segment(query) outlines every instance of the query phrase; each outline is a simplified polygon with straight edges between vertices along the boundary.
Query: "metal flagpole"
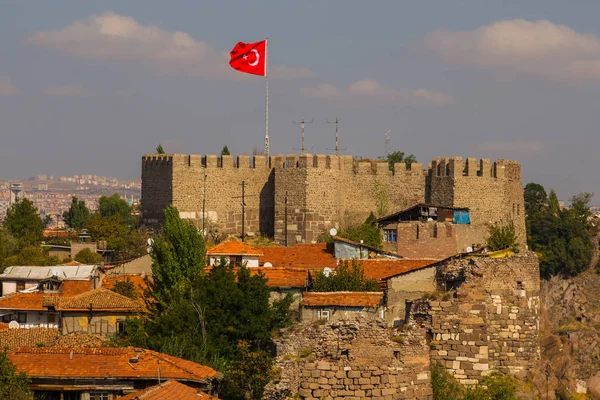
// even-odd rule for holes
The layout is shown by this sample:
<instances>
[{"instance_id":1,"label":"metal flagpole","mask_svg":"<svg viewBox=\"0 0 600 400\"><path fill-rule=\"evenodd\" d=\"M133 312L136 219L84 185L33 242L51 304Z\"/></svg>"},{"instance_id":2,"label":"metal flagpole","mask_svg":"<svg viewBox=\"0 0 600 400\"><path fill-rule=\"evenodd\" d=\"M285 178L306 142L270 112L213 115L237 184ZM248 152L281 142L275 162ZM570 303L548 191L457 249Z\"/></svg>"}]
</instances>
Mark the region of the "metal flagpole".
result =
<instances>
[{"instance_id":1,"label":"metal flagpole","mask_svg":"<svg viewBox=\"0 0 600 400\"><path fill-rule=\"evenodd\" d=\"M265 130L264 147L264 151L267 158L267 164L269 161L269 157L270 153L269 144L268 113L268 37L265 40Z\"/></svg>"}]
</instances>

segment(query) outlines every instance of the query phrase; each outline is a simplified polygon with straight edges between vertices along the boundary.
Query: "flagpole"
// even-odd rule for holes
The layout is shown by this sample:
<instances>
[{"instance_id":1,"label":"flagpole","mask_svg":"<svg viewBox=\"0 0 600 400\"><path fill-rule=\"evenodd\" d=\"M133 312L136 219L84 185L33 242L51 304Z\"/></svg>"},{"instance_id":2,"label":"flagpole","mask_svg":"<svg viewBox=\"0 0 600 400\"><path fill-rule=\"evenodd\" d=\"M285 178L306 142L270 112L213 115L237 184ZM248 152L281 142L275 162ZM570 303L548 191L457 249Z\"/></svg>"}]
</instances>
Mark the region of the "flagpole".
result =
<instances>
[{"instance_id":1,"label":"flagpole","mask_svg":"<svg viewBox=\"0 0 600 400\"><path fill-rule=\"evenodd\" d=\"M269 144L268 113L268 36L265 40L265 130L264 147L264 151L267 158L266 162L269 163L269 157L270 153Z\"/></svg>"}]
</instances>

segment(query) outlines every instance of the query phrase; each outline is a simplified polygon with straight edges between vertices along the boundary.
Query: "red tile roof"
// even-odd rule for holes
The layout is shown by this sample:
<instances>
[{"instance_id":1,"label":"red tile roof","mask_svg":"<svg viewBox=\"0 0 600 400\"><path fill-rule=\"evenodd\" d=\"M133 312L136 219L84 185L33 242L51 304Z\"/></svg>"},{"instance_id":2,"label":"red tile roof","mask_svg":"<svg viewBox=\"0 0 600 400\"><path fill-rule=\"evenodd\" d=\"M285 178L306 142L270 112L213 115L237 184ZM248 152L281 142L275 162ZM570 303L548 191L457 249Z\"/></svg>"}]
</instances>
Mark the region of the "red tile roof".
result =
<instances>
[{"instance_id":1,"label":"red tile roof","mask_svg":"<svg viewBox=\"0 0 600 400\"><path fill-rule=\"evenodd\" d=\"M118 399L120 400L212 400L217 398L178 382L173 379L162 384L150 387L140 391L129 394Z\"/></svg>"},{"instance_id":2,"label":"red tile roof","mask_svg":"<svg viewBox=\"0 0 600 400\"><path fill-rule=\"evenodd\" d=\"M56 341L59 335L59 328L30 328L28 329L20 328L18 329L10 329L0 333L0 351L7 349L12 349L26 346L31 347L42 345L46 346L51 344Z\"/></svg>"},{"instance_id":3,"label":"red tile roof","mask_svg":"<svg viewBox=\"0 0 600 400\"><path fill-rule=\"evenodd\" d=\"M302 288L306 287L306 280L308 272L306 269L269 267L257 267L249 268L251 274L263 273L267 280L267 286L271 287L286 288L284 287L295 288Z\"/></svg>"},{"instance_id":4,"label":"red tile roof","mask_svg":"<svg viewBox=\"0 0 600 400\"><path fill-rule=\"evenodd\" d=\"M78 266L83 265L83 264L79 262L72 260L74 261L71 261L61 264L63 266Z\"/></svg>"},{"instance_id":5,"label":"red tile roof","mask_svg":"<svg viewBox=\"0 0 600 400\"><path fill-rule=\"evenodd\" d=\"M129 298L107 289L102 288L86 292L76 296L59 298L56 309L63 311L87 311L90 309L98 311L105 311L109 310L114 311L137 311L141 310L141 304L137 301Z\"/></svg>"},{"instance_id":6,"label":"red tile roof","mask_svg":"<svg viewBox=\"0 0 600 400\"><path fill-rule=\"evenodd\" d=\"M59 289L59 295L67 297L70 296L74 296L88 291L93 290L93 285L91 280L66 280L61 283Z\"/></svg>"},{"instance_id":7,"label":"red tile roof","mask_svg":"<svg viewBox=\"0 0 600 400\"><path fill-rule=\"evenodd\" d=\"M303 294L302 305L310 307L323 306L352 307L378 307L381 303L383 299L383 292L307 292Z\"/></svg>"},{"instance_id":8,"label":"red tile roof","mask_svg":"<svg viewBox=\"0 0 600 400\"><path fill-rule=\"evenodd\" d=\"M34 293L14 293L0 298L0 309L23 310L34 310L43 311L47 309L43 305L43 299L46 294L38 292Z\"/></svg>"},{"instance_id":9,"label":"red tile roof","mask_svg":"<svg viewBox=\"0 0 600 400\"><path fill-rule=\"evenodd\" d=\"M333 253L333 244L321 243L315 244L298 244L291 247L267 246L257 246L256 248L261 251L264 255L259 258L259 266L267 262L271 263L273 267L285 267L311 269L322 269L326 267L333 268L337 267L337 261Z\"/></svg>"},{"instance_id":10,"label":"red tile roof","mask_svg":"<svg viewBox=\"0 0 600 400\"><path fill-rule=\"evenodd\" d=\"M105 379L152 380L157 379L157 372L160 368L161 378L166 380L171 379L201 382L217 376L217 372L211 368L190 361L149 350L137 349L132 347L122 348L103 347L85 348L61 347L24 347L9 352L8 356L19 372L23 372L30 378L87 379Z\"/></svg>"},{"instance_id":11,"label":"red tile roof","mask_svg":"<svg viewBox=\"0 0 600 400\"><path fill-rule=\"evenodd\" d=\"M108 289L112 289L117 282L124 282L128 280L133 284L135 288L141 296L147 291L148 287L146 280L147 279L151 281L152 277L151 275L129 274L124 275L112 276L105 276L102 283L102 287Z\"/></svg>"},{"instance_id":12,"label":"red tile roof","mask_svg":"<svg viewBox=\"0 0 600 400\"><path fill-rule=\"evenodd\" d=\"M365 278L378 280L383 280L389 277L414 271L424 268L437 262L436 260L426 259L415 259L411 260L405 259L366 259L358 261L363 267Z\"/></svg>"},{"instance_id":13,"label":"red tile roof","mask_svg":"<svg viewBox=\"0 0 600 400\"><path fill-rule=\"evenodd\" d=\"M3 332L4 332L9 329L8 324L3 322L0 322L0 333Z\"/></svg>"},{"instance_id":14,"label":"red tile roof","mask_svg":"<svg viewBox=\"0 0 600 400\"><path fill-rule=\"evenodd\" d=\"M207 251L207 255L212 256L229 256L227 255L236 256L263 256L262 252L253 247L246 244L242 242L234 240L230 240L221 243L212 247Z\"/></svg>"}]
</instances>

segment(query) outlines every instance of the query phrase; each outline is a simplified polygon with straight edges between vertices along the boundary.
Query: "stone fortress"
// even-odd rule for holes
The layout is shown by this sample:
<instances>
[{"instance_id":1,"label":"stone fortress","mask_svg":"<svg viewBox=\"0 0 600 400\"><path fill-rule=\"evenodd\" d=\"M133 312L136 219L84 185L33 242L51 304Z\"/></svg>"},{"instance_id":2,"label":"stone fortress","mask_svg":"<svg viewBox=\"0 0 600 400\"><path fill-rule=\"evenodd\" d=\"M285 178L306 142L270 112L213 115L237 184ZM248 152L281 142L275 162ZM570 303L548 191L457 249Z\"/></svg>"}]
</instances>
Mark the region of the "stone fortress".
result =
<instances>
[{"instance_id":1,"label":"stone fortress","mask_svg":"<svg viewBox=\"0 0 600 400\"><path fill-rule=\"evenodd\" d=\"M469 208L473 226L502 221L513 221L519 237L524 244L525 236L524 205L519 162L513 161L452 157L435 159L424 169L422 164L414 163L409 170L404 163L395 164L393 173L386 162L356 159L351 156L299 155L253 156L240 155L236 159L232 156L167 154L146 154L142 160L142 213L144 221L150 225L160 223L165 206L172 204L179 210L182 217L194 221L198 227L209 225L225 234L242 235L242 188L244 192L244 233L251 236L260 235L288 244L315 242L320 234L347 224L361 222L372 212L380 216L404 209L419 203L427 203L440 206Z\"/></svg>"}]
</instances>

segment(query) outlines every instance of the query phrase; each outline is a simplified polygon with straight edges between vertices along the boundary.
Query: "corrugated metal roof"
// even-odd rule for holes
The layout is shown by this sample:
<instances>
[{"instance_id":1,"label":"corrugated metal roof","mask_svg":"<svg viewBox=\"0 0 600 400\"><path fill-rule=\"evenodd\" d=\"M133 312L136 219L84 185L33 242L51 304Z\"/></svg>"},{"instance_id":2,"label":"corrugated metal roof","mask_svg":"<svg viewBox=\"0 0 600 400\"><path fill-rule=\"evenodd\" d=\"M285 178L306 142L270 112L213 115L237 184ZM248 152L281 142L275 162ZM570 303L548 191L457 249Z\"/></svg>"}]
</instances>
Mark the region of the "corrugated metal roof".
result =
<instances>
[{"instance_id":1,"label":"corrugated metal roof","mask_svg":"<svg viewBox=\"0 0 600 400\"><path fill-rule=\"evenodd\" d=\"M31 280L42 280L57 275L59 280L67 279L72 280L88 280L96 271L97 266L93 265L80 265L76 266L15 266L6 268L3 274L0 274L0 280L10 280L14 279Z\"/></svg>"}]
</instances>

